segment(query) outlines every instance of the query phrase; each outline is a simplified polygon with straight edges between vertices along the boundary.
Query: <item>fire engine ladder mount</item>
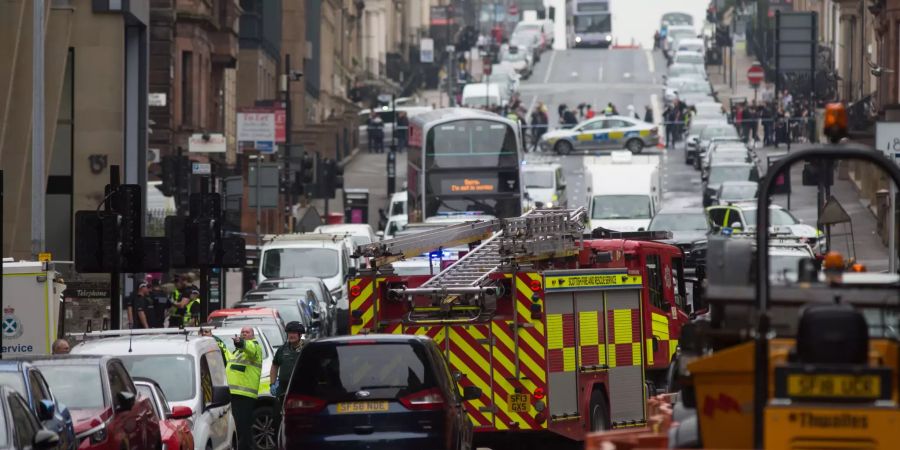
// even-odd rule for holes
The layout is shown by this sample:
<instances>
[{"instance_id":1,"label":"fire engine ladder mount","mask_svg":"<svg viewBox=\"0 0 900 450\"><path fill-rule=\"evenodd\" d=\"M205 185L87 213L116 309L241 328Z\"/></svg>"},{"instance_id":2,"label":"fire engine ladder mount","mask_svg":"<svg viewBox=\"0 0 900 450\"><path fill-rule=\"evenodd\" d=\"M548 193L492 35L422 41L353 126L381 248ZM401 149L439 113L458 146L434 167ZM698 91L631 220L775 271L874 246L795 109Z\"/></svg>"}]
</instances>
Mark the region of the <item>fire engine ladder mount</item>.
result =
<instances>
[{"instance_id":1,"label":"fire engine ladder mount","mask_svg":"<svg viewBox=\"0 0 900 450\"><path fill-rule=\"evenodd\" d=\"M489 276L504 264L519 261L531 261L555 257L570 256L578 250L574 242L582 238L586 209L580 208L572 210L551 209L543 210L534 210L518 218L455 225L438 230L360 247L358 252L364 256L377 257L391 256L391 252L405 255L408 248L416 255L447 246L475 242L485 229L495 232L473 250L417 288L399 288L391 290L391 294L400 297L416 295L432 296L439 305L438 311L446 316L456 304L476 305L469 310L467 320L475 320L482 311L494 309L489 304L504 293L501 286L491 281ZM427 320L432 318L436 308L429 308L410 313L409 321ZM462 242L463 235L474 239L468 242Z\"/></svg>"}]
</instances>

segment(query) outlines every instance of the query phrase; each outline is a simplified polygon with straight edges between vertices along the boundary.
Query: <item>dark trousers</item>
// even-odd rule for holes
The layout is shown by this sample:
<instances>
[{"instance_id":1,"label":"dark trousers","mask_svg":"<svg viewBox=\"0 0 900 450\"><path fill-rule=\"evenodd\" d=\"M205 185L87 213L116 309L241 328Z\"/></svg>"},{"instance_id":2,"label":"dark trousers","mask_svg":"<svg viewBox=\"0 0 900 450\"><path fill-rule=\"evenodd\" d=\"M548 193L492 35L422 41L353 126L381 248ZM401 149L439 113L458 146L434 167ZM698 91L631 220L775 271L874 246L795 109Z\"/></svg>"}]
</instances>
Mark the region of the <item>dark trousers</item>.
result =
<instances>
[{"instance_id":1,"label":"dark trousers","mask_svg":"<svg viewBox=\"0 0 900 450\"><path fill-rule=\"evenodd\" d=\"M238 446L239 450L252 450L254 447L252 434L253 414L256 404L256 399L240 395L231 394L232 414L235 422L238 439Z\"/></svg>"}]
</instances>

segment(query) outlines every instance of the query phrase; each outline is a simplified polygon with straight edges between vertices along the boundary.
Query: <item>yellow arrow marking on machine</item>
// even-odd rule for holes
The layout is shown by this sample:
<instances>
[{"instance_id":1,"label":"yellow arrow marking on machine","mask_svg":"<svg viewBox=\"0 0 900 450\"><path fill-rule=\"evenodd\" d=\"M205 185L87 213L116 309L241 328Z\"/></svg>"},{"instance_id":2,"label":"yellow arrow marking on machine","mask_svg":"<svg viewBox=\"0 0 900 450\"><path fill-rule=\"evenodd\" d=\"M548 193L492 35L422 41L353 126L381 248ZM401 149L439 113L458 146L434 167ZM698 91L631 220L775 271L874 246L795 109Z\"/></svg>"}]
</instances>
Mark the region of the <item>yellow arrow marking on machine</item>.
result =
<instances>
[{"instance_id":1,"label":"yellow arrow marking on machine","mask_svg":"<svg viewBox=\"0 0 900 450\"><path fill-rule=\"evenodd\" d=\"M613 288L634 286L638 286L642 285L642 277L639 275L632 275L624 274L595 274L573 275L553 275L545 277L545 289L549 290L591 288Z\"/></svg>"}]
</instances>

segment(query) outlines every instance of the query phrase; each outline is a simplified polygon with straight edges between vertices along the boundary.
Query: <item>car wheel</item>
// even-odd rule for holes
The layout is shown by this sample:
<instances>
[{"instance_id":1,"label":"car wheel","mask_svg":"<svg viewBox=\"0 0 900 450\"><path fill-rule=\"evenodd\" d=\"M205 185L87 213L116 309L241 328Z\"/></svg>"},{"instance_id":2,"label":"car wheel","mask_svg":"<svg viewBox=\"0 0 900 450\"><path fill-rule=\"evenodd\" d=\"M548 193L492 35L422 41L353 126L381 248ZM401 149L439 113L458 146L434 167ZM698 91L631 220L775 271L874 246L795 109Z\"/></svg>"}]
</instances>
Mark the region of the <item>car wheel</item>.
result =
<instances>
[{"instance_id":1,"label":"car wheel","mask_svg":"<svg viewBox=\"0 0 900 450\"><path fill-rule=\"evenodd\" d=\"M565 140L561 140L556 144L554 148L557 154L564 155L568 155L573 151L573 147L571 143Z\"/></svg>"},{"instance_id":2,"label":"car wheel","mask_svg":"<svg viewBox=\"0 0 900 450\"><path fill-rule=\"evenodd\" d=\"M643 142L639 139L630 139L626 144L626 149L630 151L630 152L634 154L640 154L643 148Z\"/></svg>"},{"instance_id":3,"label":"car wheel","mask_svg":"<svg viewBox=\"0 0 900 450\"><path fill-rule=\"evenodd\" d=\"M253 444L253 448L257 450L273 450L276 446L275 414L271 406L263 406L255 409L253 415L252 432Z\"/></svg>"},{"instance_id":4,"label":"car wheel","mask_svg":"<svg viewBox=\"0 0 900 450\"><path fill-rule=\"evenodd\" d=\"M599 389L597 389L592 392L590 403L590 409L591 431L595 432L609 430L609 425L608 408L605 394Z\"/></svg>"},{"instance_id":5,"label":"car wheel","mask_svg":"<svg viewBox=\"0 0 900 450\"><path fill-rule=\"evenodd\" d=\"M205 450L212 450L213 448L212 442L210 441L209 441L206 443ZM236 443L232 443L232 449L235 450L237 449Z\"/></svg>"}]
</instances>

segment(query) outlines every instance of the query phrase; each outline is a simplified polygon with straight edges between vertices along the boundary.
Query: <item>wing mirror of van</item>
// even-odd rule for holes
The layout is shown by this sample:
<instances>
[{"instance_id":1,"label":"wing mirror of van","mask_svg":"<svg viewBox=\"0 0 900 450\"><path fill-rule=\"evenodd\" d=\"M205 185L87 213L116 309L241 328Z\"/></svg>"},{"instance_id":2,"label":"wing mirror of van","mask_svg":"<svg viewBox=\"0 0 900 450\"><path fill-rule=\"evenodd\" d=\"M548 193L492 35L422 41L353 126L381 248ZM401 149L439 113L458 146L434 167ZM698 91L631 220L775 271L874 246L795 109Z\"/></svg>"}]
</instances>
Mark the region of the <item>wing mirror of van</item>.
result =
<instances>
[{"instance_id":1,"label":"wing mirror of van","mask_svg":"<svg viewBox=\"0 0 900 450\"><path fill-rule=\"evenodd\" d=\"M358 274L358 270L356 267L352 267L352 266L348 268L347 277L348 279L356 277Z\"/></svg>"}]
</instances>

